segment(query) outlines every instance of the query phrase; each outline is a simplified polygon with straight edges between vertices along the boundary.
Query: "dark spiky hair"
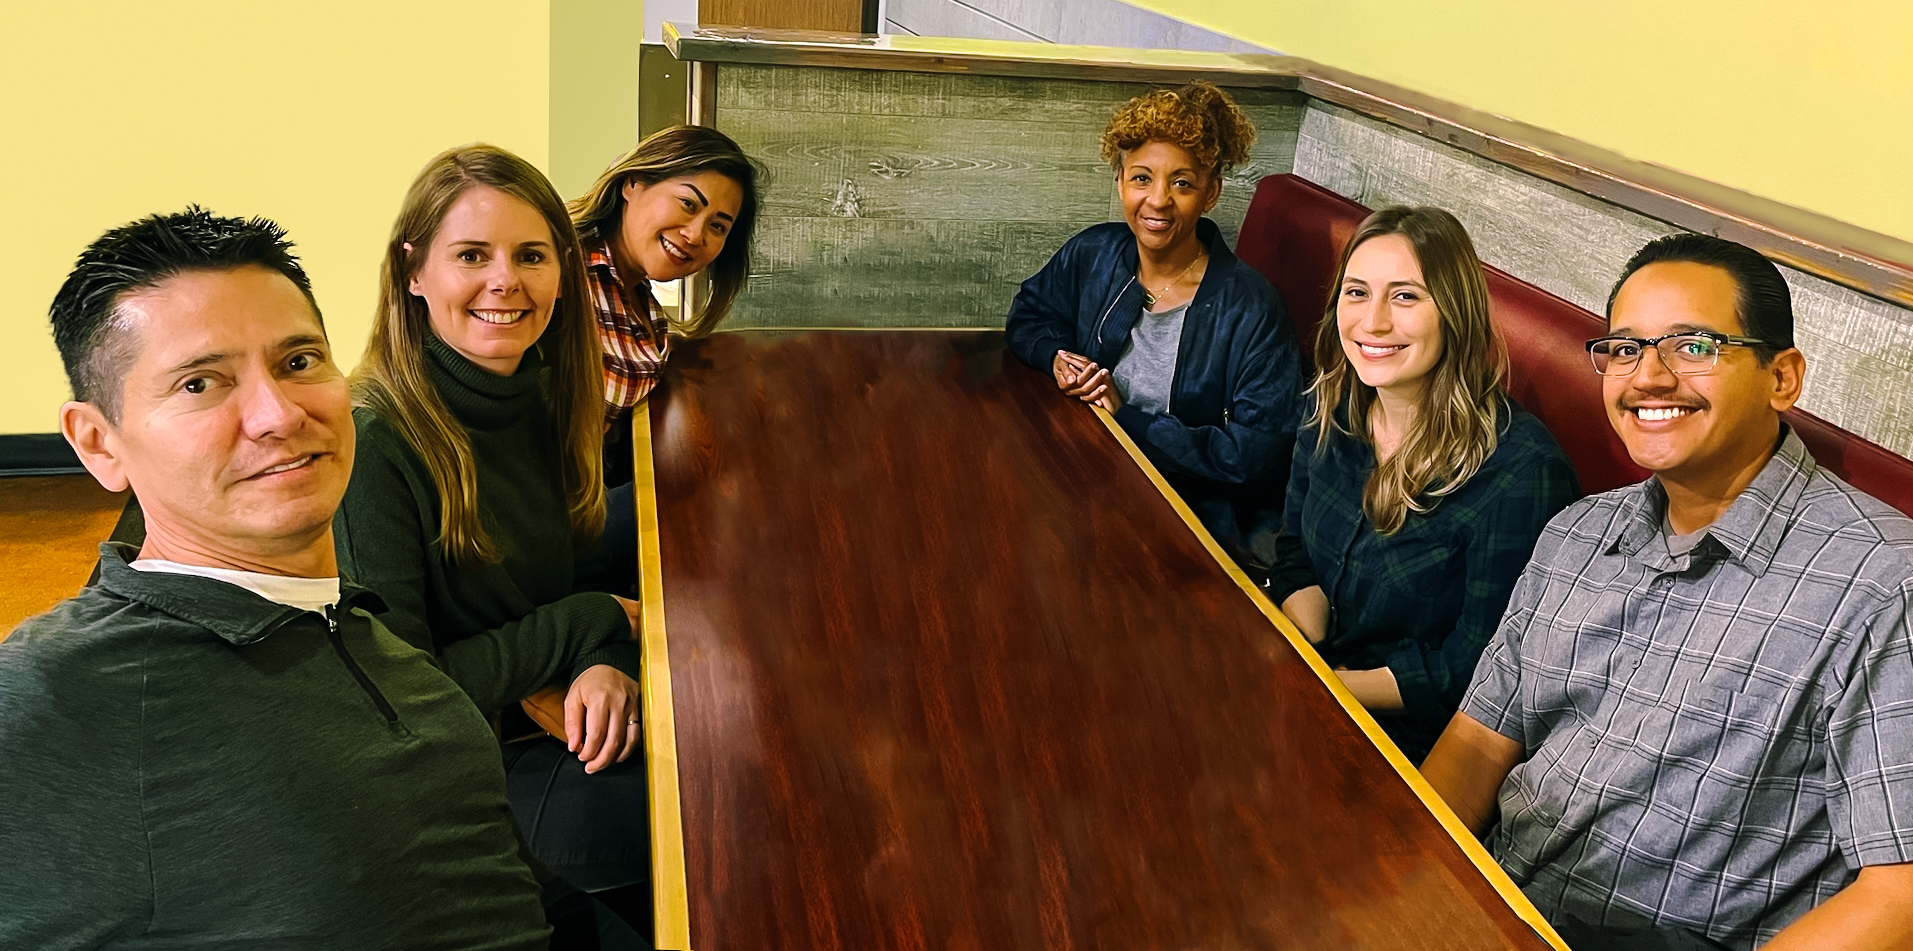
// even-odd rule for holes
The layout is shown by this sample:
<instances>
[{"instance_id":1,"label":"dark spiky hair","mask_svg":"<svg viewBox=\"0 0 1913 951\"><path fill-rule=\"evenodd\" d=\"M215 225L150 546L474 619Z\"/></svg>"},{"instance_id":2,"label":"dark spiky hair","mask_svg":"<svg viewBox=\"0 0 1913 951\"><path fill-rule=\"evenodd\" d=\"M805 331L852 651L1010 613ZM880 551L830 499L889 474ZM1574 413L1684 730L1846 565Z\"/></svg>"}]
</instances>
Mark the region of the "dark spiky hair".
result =
<instances>
[{"instance_id":1,"label":"dark spiky hair","mask_svg":"<svg viewBox=\"0 0 1913 951\"><path fill-rule=\"evenodd\" d=\"M1619 290L1634 273L1653 263L1691 263L1719 268L1731 277L1737 289L1736 312L1742 335L1764 342L1751 348L1762 365L1770 363L1779 352L1795 347L1793 308L1789 287L1777 267L1759 252L1735 242L1707 234L1682 232L1658 238L1645 245L1629 260L1609 293L1606 309L1610 324Z\"/></svg>"},{"instance_id":2,"label":"dark spiky hair","mask_svg":"<svg viewBox=\"0 0 1913 951\"><path fill-rule=\"evenodd\" d=\"M289 278L319 314L307 277L281 227L266 218L243 219L217 216L194 204L178 214L154 215L108 231L83 251L53 301L49 313L55 340L76 400L95 404L114 424L118 422L125 373L136 352L134 333L119 320L118 305L125 295L156 286L179 274L191 271L218 271L257 265Z\"/></svg>"}]
</instances>

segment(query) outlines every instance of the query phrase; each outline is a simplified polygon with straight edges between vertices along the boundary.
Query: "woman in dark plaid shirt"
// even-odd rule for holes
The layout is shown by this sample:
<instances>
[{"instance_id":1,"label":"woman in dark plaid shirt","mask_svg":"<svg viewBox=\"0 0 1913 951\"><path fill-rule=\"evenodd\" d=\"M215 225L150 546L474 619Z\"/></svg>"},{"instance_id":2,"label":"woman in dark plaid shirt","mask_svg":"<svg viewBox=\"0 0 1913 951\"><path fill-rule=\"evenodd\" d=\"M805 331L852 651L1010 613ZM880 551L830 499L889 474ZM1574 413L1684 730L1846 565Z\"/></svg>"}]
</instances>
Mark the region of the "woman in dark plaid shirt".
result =
<instances>
[{"instance_id":1,"label":"woman in dark plaid shirt","mask_svg":"<svg viewBox=\"0 0 1913 951\"><path fill-rule=\"evenodd\" d=\"M1441 209L1389 207L1366 218L1344 253L1331 308L1317 335L1313 418L1298 434L1269 593L1412 761L1420 762L1453 714L1541 531L1550 518L1580 495L1569 461L1545 428L1501 391L1506 355L1489 319L1489 298L1480 263L1462 224Z\"/></svg>"}]
</instances>

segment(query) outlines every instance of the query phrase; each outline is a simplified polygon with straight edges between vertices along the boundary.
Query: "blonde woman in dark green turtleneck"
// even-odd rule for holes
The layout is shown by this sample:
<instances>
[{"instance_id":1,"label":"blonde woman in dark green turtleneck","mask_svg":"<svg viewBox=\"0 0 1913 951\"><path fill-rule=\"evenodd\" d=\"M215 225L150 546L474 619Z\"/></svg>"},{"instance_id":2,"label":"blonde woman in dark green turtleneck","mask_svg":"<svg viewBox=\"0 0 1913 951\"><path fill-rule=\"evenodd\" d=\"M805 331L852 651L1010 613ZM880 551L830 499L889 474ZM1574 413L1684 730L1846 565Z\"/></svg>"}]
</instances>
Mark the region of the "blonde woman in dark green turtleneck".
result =
<instances>
[{"instance_id":1,"label":"blonde woman in dark green turtleneck","mask_svg":"<svg viewBox=\"0 0 1913 951\"><path fill-rule=\"evenodd\" d=\"M568 746L548 737L506 745L505 758L513 809L538 858L587 892L636 884L647 876L649 848L640 739L636 603L594 589L608 585L602 554L606 498L601 479L602 416L599 353L573 229L561 200L541 173L509 152L479 144L434 157L411 186L389 241L381 274L380 313L353 381L359 449L351 484L335 523L341 567L348 577L379 594L391 610L381 618L392 631L431 654L484 712L516 714L515 703L550 683L565 684Z\"/></svg>"}]
</instances>

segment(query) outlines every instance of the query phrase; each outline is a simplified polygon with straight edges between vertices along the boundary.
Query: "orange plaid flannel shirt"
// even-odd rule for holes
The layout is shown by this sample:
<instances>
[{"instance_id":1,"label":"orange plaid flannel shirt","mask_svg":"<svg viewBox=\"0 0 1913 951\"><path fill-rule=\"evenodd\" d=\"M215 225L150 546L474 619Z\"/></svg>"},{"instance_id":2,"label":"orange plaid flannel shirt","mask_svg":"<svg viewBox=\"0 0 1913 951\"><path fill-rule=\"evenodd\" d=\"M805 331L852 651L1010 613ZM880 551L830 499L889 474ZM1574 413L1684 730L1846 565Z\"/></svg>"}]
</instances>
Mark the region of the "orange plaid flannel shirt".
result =
<instances>
[{"instance_id":1,"label":"orange plaid flannel shirt","mask_svg":"<svg viewBox=\"0 0 1913 951\"><path fill-rule=\"evenodd\" d=\"M598 320L598 332L603 356L607 428L621 419L628 411L647 396L660 379L671 347L667 319L651 295L648 282L641 283L643 298L637 302L627 299L607 246L601 242L587 250L587 285Z\"/></svg>"}]
</instances>

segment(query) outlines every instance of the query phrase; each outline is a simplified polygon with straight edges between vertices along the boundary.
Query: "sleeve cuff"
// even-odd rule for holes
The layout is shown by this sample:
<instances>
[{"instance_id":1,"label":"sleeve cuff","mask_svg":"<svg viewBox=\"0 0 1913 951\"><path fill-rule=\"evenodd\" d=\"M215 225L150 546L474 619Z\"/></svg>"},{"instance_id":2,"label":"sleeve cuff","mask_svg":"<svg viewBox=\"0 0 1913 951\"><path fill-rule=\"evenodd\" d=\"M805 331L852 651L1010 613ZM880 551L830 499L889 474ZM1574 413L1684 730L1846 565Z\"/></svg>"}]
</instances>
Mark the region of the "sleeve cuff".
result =
<instances>
[{"instance_id":1,"label":"sleeve cuff","mask_svg":"<svg viewBox=\"0 0 1913 951\"><path fill-rule=\"evenodd\" d=\"M1318 583L1311 570L1291 567L1281 564L1278 556L1278 563L1271 568L1265 588L1265 595L1278 607L1289 597L1299 591Z\"/></svg>"},{"instance_id":2,"label":"sleeve cuff","mask_svg":"<svg viewBox=\"0 0 1913 951\"><path fill-rule=\"evenodd\" d=\"M618 670L634 681L642 684L642 648L634 642L613 641L580 656L571 673L573 681L593 666L608 665Z\"/></svg>"},{"instance_id":3,"label":"sleeve cuff","mask_svg":"<svg viewBox=\"0 0 1913 951\"><path fill-rule=\"evenodd\" d=\"M568 598L575 628L579 632L580 642L573 648L581 656L620 639L629 639L630 623L624 610L613 595L596 592L586 592L572 595Z\"/></svg>"},{"instance_id":4,"label":"sleeve cuff","mask_svg":"<svg viewBox=\"0 0 1913 951\"><path fill-rule=\"evenodd\" d=\"M1472 692L1464 698L1458 711L1508 739L1525 743L1525 736L1520 718L1515 711L1494 706L1480 699Z\"/></svg>"},{"instance_id":5,"label":"sleeve cuff","mask_svg":"<svg viewBox=\"0 0 1913 951\"><path fill-rule=\"evenodd\" d=\"M1124 431L1140 448L1148 449L1147 432L1149 427L1156 417L1136 407L1132 404L1126 403L1113 414L1115 420Z\"/></svg>"},{"instance_id":6,"label":"sleeve cuff","mask_svg":"<svg viewBox=\"0 0 1913 951\"><path fill-rule=\"evenodd\" d=\"M1452 715L1454 708L1442 698L1422 671L1406 671L1391 658L1386 665L1393 675L1403 703L1403 712L1408 716L1429 721L1444 720Z\"/></svg>"},{"instance_id":7,"label":"sleeve cuff","mask_svg":"<svg viewBox=\"0 0 1913 951\"><path fill-rule=\"evenodd\" d=\"M1032 356L1035 360L1031 367L1045 373L1052 373L1056 355L1064 349L1060 341L1047 341L1034 350Z\"/></svg>"}]
</instances>

